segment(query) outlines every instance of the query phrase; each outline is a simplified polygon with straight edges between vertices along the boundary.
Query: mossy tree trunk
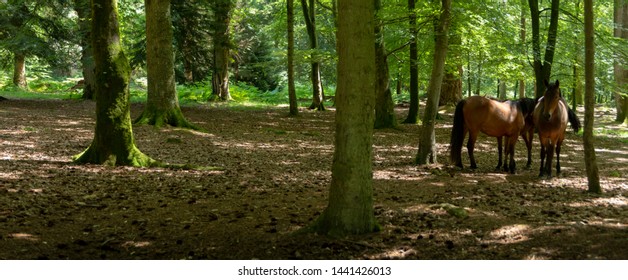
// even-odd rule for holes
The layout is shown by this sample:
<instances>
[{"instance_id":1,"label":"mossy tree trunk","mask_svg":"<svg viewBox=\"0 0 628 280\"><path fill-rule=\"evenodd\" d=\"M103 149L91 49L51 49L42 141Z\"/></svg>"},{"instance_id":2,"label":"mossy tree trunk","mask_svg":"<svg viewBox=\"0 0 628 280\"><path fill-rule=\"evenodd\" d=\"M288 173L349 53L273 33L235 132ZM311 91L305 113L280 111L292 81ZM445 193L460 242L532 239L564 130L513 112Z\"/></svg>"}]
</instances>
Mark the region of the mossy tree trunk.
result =
<instances>
[{"instance_id":1,"label":"mossy tree trunk","mask_svg":"<svg viewBox=\"0 0 628 280\"><path fill-rule=\"evenodd\" d=\"M188 122L184 117L179 106L175 84L173 40L173 31L171 21L170 0L145 0L146 20L146 59L148 90L146 107L141 115L135 122L138 124L148 124L160 127L166 124L177 127L191 128L196 129L196 127Z\"/></svg>"},{"instance_id":2,"label":"mossy tree trunk","mask_svg":"<svg viewBox=\"0 0 628 280\"><path fill-rule=\"evenodd\" d=\"M114 166L118 165L145 166L155 164L154 160L145 155L136 148L133 135L130 115L129 94L130 67L129 62L121 47L118 19L117 0L92 0L92 46L94 46L94 54L96 77L96 123L94 139L89 147L82 153L74 157L74 161L78 163L85 163L104 164Z\"/></svg>"},{"instance_id":3,"label":"mossy tree trunk","mask_svg":"<svg viewBox=\"0 0 628 280\"><path fill-rule=\"evenodd\" d=\"M287 48L288 76L288 82L289 102L290 106L289 111L290 115L294 116L298 115L298 106L297 102L295 85L294 70L294 0L287 0L287 36L288 44Z\"/></svg>"},{"instance_id":4,"label":"mossy tree trunk","mask_svg":"<svg viewBox=\"0 0 628 280\"><path fill-rule=\"evenodd\" d=\"M84 83L82 99L90 100L94 100L95 84L95 77L94 68L95 68L93 56L93 51L91 43L91 9L89 0L74 0L74 9L77 13L79 30L81 37L80 43L82 50L81 57L82 71Z\"/></svg>"},{"instance_id":5,"label":"mossy tree trunk","mask_svg":"<svg viewBox=\"0 0 628 280\"><path fill-rule=\"evenodd\" d=\"M418 122L419 106L418 71L418 61L417 30L417 18L415 8L415 0L408 0L409 19L410 43L409 49L410 67L409 71L410 75L409 93L410 97L410 104L407 117L403 122L404 123L416 124Z\"/></svg>"},{"instance_id":6,"label":"mossy tree trunk","mask_svg":"<svg viewBox=\"0 0 628 280\"><path fill-rule=\"evenodd\" d=\"M434 35L436 40L434 57L430 80L427 93L428 97L426 106L422 121L421 131L418 150L415 162L418 164L427 164L428 162L435 163L437 162L436 156L435 135L434 129L440 96L441 87L443 79L448 46L448 33L450 20L451 4L451 0L442 0L442 8L439 22Z\"/></svg>"},{"instance_id":7,"label":"mossy tree trunk","mask_svg":"<svg viewBox=\"0 0 628 280\"><path fill-rule=\"evenodd\" d=\"M25 89L27 88L25 55L23 53L17 52L18 53L14 53L14 64L13 79L12 81L14 85L20 88Z\"/></svg>"},{"instance_id":8,"label":"mossy tree trunk","mask_svg":"<svg viewBox=\"0 0 628 280\"><path fill-rule=\"evenodd\" d=\"M588 192L601 193L602 191L599 180L599 175L594 144L593 127L594 120L595 70L594 58L595 52L593 18L594 17L592 0L584 0L585 34L585 107L584 130L583 140L584 146L585 167L588 180Z\"/></svg>"},{"instance_id":9,"label":"mossy tree trunk","mask_svg":"<svg viewBox=\"0 0 628 280\"><path fill-rule=\"evenodd\" d=\"M337 48L338 52L338 85L336 97L336 121L335 148L332 167L332 177L328 206L317 220L310 226L309 230L326 235L339 236L367 233L380 230L374 216L372 182L372 140L375 96L374 21L374 1L354 0L338 0Z\"/></svg>"},{"instance_id":10,"label":"mossy tree trunk","mask_svg":"<svg viewBox=\"0 0 628 280\"><path fill-rule=\"evenodd\" d=\"M375 25L375 48L376 70L376 94L375 117L374 128L378 129L385 128L393 128L397 126L397 122L392 97L392 92L390 86L390 79L389 68L384 40L383 26L383 22L378 19ZM381 0L374 0L376 13L381 9Z\"/></svg>"},{"instance_id":11,"label":"mossy tree trunk","mask_svg":"<svg viewBox=\"0 0 628 280\"><path fill-rule=\"evenodd\" d=\"M230 25L233 7L233 0L217 0L213 1L212 8L214 13L213 32L213 38L214 46L213 50L214 56L212 76L212 95L210 96L210 100L214 100L218 99L224 101L232 100L229 89L229 67L231 43L230 32Z\"/></svg>"}]
</instances>

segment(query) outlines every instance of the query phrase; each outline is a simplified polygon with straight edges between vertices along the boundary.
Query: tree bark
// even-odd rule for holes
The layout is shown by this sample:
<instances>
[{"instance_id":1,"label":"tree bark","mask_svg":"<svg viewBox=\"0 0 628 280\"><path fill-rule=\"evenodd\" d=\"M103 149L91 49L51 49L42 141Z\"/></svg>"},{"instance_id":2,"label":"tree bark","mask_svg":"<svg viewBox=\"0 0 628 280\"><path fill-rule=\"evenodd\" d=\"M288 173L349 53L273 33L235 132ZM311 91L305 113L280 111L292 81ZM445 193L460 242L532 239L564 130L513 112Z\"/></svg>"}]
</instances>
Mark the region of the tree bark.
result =
<instances>
[{"instance_id":1,"label":"tree bark","mask_svg":"<svg viewBox=\"0 0 628 280\"><path fill-rule=\"evenodd\" d=\"M445 68L450 68L449 71L446 71L442 82L441 91L439 101L439 106L450 104L457 104L462 98L462 79L463 71L460 65L452 67L446 65Z\"/></svg>"},{"instance_id":2,"label":"tree bark","mask_svg":"<svg viewBox=\"0 0 628 280\"><path fill-rule=\"evenodd\" d=\"M97 81L96 86L96 122L94 139L89 147L82 153L74 157L74 161L78 163L85 163L104 164L114 166L118 165L147 166L157 164L154 160L143 154L135 146L130 117L129 92L130 69L129 62L121 47L118 17L117 0L92 0L92 46L95 46L94 51L95 68Z\"/></svg>"},{"instance_id":3,"label":"tree bark","mask_svg":"<svg viewBox=\"0 0 628 280\"><path fill-rule=\"evenodd\" d=\"M212 95L209 100L218 99L224 101L232 100L229 89L229 65L231 44L230 33L230 24L233 7L232 0L216 0L213 3L214 18L215 16L213 35L214 46L213 50L214 56L212 76Z\"/></svg>"},{"instance_id":4,"label":"tree bark","mask_svg":"<svg viewBox=\"0 0 628 280\"><path fill-rule=\"evenodd\" d=\"M320 63L316 54L314 54L318 48L318 42L316 34L316 24L315 1L313 0L305 1L307 0L301 0L301 4L304 17L310 45L310 49L312 50L311 65L311 71L310 75L313 91L313 96L312 103L308 109L314 109L324 111L325 107L323 101L323 91L320 73Z\"/></svg>"},{"instance_id":5,"label":"tree bark","mask_svg":"<svg viewBox=\"0 0 628 280\"><path fill-rule=\"evenodd\" d=\"M176 89L174 66L173 33L171 17L171 5L170 0L145 0L146 26L146 62L148 89L146 106L142 114L136 119L135 123L153 125L158 128L166 124L176 127L199 129L187 121L184 117L180 109Z\"/></svg>"},{"instance_id":6,"label":"tree bark","mask_svg":"<svg viewBox=\"0 0 628 280\"><path fill-rule=\"evenodd\" d=\"M290 115L294 116L298 115L298 106L297 102L295 85L294 72L294 0L287 0L287 27L288 47L287 51L288 71L288 88L290 109L289 110Z\"/></svg>"},{"instance_id":7,"label":"tree bark","mask_svg":"<svg viewBox=\"0 0 628 280\"><path fill-rule=\"evenodd\" d=\"M75 4L74 9L77 13L79 30L81 34L81 49L82 47L81 57L82 71L84 84L82 98L86 100L94 100L95 85L96 81L95 80L93 50L91 43L91 9L89 0L75 0Z\"/></svg>"},{"instance_id":8,"label":"tree bark","mask_svg":"<svg viewBox=\"0 0 628 280\"><path fill-rule=\"evenodd\" d=\"M522 8L521 10L520 29L520 35L521 53L522 57L525 57L526 53L525 43L526 39L526 25L525 10L524 6L525 4L525 0L521 0L521 4ZM519 98L524 98L526 97L525 90L525 81L522 77L518 82L519 84L518 88L519 92L518 94Z\"/></svg>"},{"instance_id":9,"label":"tree bark","mask_svg":"<svg viewBox=\"0 0 628 280\"><path fill-rule=\"evenodd\" d=\"M533 36L532 35L533 57L534 61L533 66L535 75L536 87L535 97L540 98L543 94L545 90L544 80L549 80L551 75L551 70L557 39L557 32L559 12L559 0L551 0L550 18L550 22L548 30L548 34L545 52L543 58L541 58L540 39L540 13L538 7L538 0L528 0L531 13L531 21Z\"/></svg>"},{"instance_id":10,"label":"tree bark","mask_svg":"<svg viewBox=\"0 0 628 280\"><path fill-rule=\"evenodd\" d=\"M417 27L417 19L415 9L415 0L408 0L408 7L410 15L409 25L411 40L409 48L410 52L409 54L410 60L410 83L409 87L410 103L409 109L407 117L403 122L404 123L416 124L418 122L419 106L418 74L418 64Z\"/></svg>"},{"instance_id":11,"label":"tree bark","mask_svg":"<svg viewBox=\"0 0 628 280\"><path fill-rule=\"evenodd\" d=\"M361 234L378 231L379 227L374 217L372 181L372 141L375 95L374 22L374 2L361 0L338 0L337 48L338 52L338 85L336 97L337 112L336 119L335 149L332 167L332 179L330 189L328 206L317 220L309 227L310 231L333 236L343 236L353 234Z\"/></svg>"},{"instance_id":12,"label":"tree bark","mask_svg":"<svg viewBox=\"0 0 628 280\"><path fill-rule=\"evenodd\" d=\"M585 18L585 107L584 130L583 140L584 144L584 149L585 165L588 181L588 192L601 193L602 191L599 180L599 175L595 151L593 129L594 117L595 73L594 55L595 53L593 19L593 5L592 0L584 0Z\"/></svg>"},{"instance_id":13,"label":"tree bark","mask_svg":"<svg viewBox=\"0 0 628 280\"><path fill-rule=\"evenodd\" d=\"M381 8L381 0L374 0L375 10L376 10L375 37L374 44L375 42L376 75L376 90L375 117L374 128L378 129L387 128L393 128L397 126L397 123L392 96L392 92L390 86L390 79L389 68L384 40L384 35L382 26L382 22L378 17L377 12L379 12Z\"/></svg>"},{"instance_id":14,"label":"tree bark","mask_svg":"<svg viewBox=\"0 0 628 280\"><path fill-rule=\"evenodd\" d=\"M437 162L437 156L435 142L435 136L434 132L435 120L437 114L441 88L443 78L448 45L448 35L450 19L451 5L451 0L442 0L442 8L438 26L435 31L435 40L436 38L433 66L427 93L428 97L426 106L422 121L421 132L418 150L415 162L418 164L424 164Z\"/></svg>"},{"instance_id":15,"label":"tree bark","mask_svg":"<svg viewBox=\"0 0 628 280\"><path fill-rule=\"evenodd\" d=\"M616 106L616 122L624 123L628 123L628 96L626 96L627 91L628 71L627 60L617 55L614 59L614 74L616 85L616 89L614 95ZM614 36L624 43L628 42L628 0L614 0Z\"/></svg>"},{"instance_id":16,"label":"tree bark","mask_svg":"<svg viewBox=\"0 0 628 280\"><path fill-rule=\"evenodd\" d=\"M14 53L14 62L13 81L13 85L17 86L18 88L25 89L27 88L26 71L25 55L22 53L17 52L19 53Z\"/></svg>"}]
</instances>

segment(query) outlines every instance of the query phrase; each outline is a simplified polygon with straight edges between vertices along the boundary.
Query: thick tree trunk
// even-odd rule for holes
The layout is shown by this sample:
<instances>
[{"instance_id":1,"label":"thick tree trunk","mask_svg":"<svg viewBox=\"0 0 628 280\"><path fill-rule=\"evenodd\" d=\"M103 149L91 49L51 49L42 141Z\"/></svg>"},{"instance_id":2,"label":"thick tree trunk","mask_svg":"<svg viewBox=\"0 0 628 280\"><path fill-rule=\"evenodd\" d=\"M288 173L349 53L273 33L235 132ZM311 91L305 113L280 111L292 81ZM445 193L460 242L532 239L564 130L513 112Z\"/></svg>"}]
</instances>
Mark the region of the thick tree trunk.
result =
<instances>
[{"instance_id":1,"label":"thick tree trunk","mask_svg":"<svg viewBox=\"0 0 628 280\"><path fill-rule=\"evenodd\" d=\"M410 93L409 91L410 99L410 104L407 118L402 122L405 123L415 124L418 122L419 106L418 74L418 57L417 34L417 19L415 9L415 0L408 0L408 8L410 15L409 27L410 31L411 41L409 48L410 66Z\"/></svg>"},{"instance_id":2,"label":"thick tree trunk","mask_svg":"<svg viewBox=\"0 0 628 280\"><path fill-rule=\"evenodd\" d=\"M170 0L145 0L146 22L146 61L148 89L146 106L142 114L135 122L139 124L148 124L160 127L167 124L171 126L198 129L194 125L190 124L184 117L179 106L176 90L174 67L173 33L171 19Z\"/></svg>"},{"instance_id":3,"label":"thick tree trunk","mask_svg":"<svg viewBox=\"0 0 628 280\"><path fill-rule=\"evenodd\" d=\"M594 17L592 0L584 0L585 18L585 103L584 136L583 134L585 165L588 181L588 192L601 193L602 191L599 180L599 175L595 152L593 131L594 115L595 76L594 54L595 54L593 18Z\"/></svg>"},{"instance_id":4,"label":"thick tree trunk","mask_svg":"<svg viewBox=\"0 0 628 280\"><path fill-rule=\"evenodd\" d=\"M318 61L318 57L313 56L311 58L311 72L310 76L312 84L312 91L313 95L312 99L312 103L309 108L322 111L326 109L323 102L324 97L320 73L320 62ZM306 25L311 50L315 51L318 47L318 42L316 34L316 25L315 0L301 0L301 5Z\"/></svg>"},{"instance_id":5,"label":"thick tree trunk","mask_svg":"<svg viewBox=\"0 0 628 280\"><path fill-rule=\"evenodd\" d=\"M118 21L117 0L92 0L92 45L95 46L94 51L95 66L97 82L96 87L96 123L94 139L89 147L82 153L74 157L74 161L80 163L88 163L112 165L150 166L156 162L142 153L135 146L130 117L129 94L130 67L129 62L121 47Z\"/></svg>"},{"instance_id":6,"label":"thick tree trunk","mask_svg":"<svg viewBox=\"0 0 628 280\"><path fill-rule=\"evenodd\" d=\"M20 88L25 89L27 88L26 71L25 55L22 53L14 53L14 62L13 81L13 85L14 85Z\"/></svg>"},{"instance_id":7,"label":"thick tree trunk","mask_svg":"<svg viewBox=\"0 0 628 280\"><path fill-rule=\"evenodd\" d=\"M82 50L81 57L82 71L84 84L82 98L88 100L94 100L95 84L96 83L94 70L95 66L93 56L93 49L91 43L91 9L89 0L75 0L75 4L74 9L77 13L79 30L81 34L81 46Z\"/></svg>"},{"instance_id":8,"label":"thick tree trunk","mask_svg":"<svg viewBox=\"0 0 628 280\"><path fill-rule=\"evenodd\" d=\"M442 9L438 25L435 31L435 37L436 41L435 46L434 61L427 93L428 99L422 121L421 131L418 150L415 162L418 164L424 164L437 162L437 156L435 142L435 132L434 134L435 119L437 114L441 88L444 73L445 63L448 47L448 35L450 19L451 5L451 0L442 0Z\"/></svg>"},{"instance_id":9,"label":"thick tree trunk","mask_svg":"<svg viewBox=\"0 0 628 280\"><path fill-rule=\"evenodd\" d=\"M376 93L375 116L374 128L378 129L385 128L393 128L397 126L397 123L392 96L392 92L390 86L390 77L386 51L385 47L383 29L381 20L377 20L375 26L375 48L376 70ZM374 0L376 12L378 12L381 8L381 0Z\"/></svg>"},{"instance_id":10,"label":"thick tree trunk","mask_svg":"<svg viewBox=\"0 0 628 280\"><path fill-rule=\"evenodd\" d=\"M617 55L614 60L614 74L616 85L616 89L614 95L616 107L616 122L624 123L628 123L628 96L626 96L628 89L627 85L628 83L628 60ZM614 0L614 21L615 25L614 32L614 36L624 43L628 42L628 0Z\"/></svg>"},{"instance_id":11,"label":"thick tree trunk","mask_svg":"<svg viewBox=\"0 0 628 280\"><path fill-rule=\"evenodd\" d=\"M538 0L528 0L531 13L531 22L533 34L532 42L534 63L533 64L536 82L536 88L535 97L538 98L542 96L545 90L544 80L549 80L551 75L551 69L557 40L557 36L559 11L559 0L551 0L550 18L550 22L548 30L548 34L545 52L543 58L541 58L540 39L540 13L538 7Z\"/></svg>"},{"instance_id":12,"label":"thick tree trunk","mask_svg":"<svg viewBox=\"0 0 628 280\"><path fill-rule=\"evenodd\" d=\"M441 87L441 91L439 101L439 106L450 104L457 104L462 98L462 80L461 78L463 74L462 71L463 71L461 66L457 66L457 67L445 72Z\"/></svg>"},{"instance_id":13,"label":"thick tree trunk","mask_svg":"<svg viewBox=\"0 0 628 280\"><path fill-rule=\"evenodd\" d=\"M506 100L507 98L507 90L505 81L501 80L499 80L498 83L498 98L501 100Z\"/></svg>"},{"instance_id":14,"label":"thick tree trunk","mask_svg":"<svg viewBox=\"0 0 628 280\"><path fill-rule=\"evenodd\" d=\"M213 4L213 9L215 17L213 35L214 47L213 52L214 56L212 78L212 93L211 100L219 99L223 101L228 101L232 99L229 90L229 64L231 44L230 39L230 24L233 6L232 0L216 0Z\"/></svg>"},{"instance_id":15,"label":"thick tree trunk","mask_svg":"<svg viewBox=\"0 0 628 280\"><path fill-rule=\"evenodd\" d=\"M337 47L338 53L338 85L336 97L337 112L336 119L335 149L332 167L332 179L330 189L328 206L308 230L334 236L342 236L352 234L361 234L378 231L379 227L374 217L372 181L372 140L375 98L374 19L373 1L355 0L338 0L338 11Z\"/></svg>"},{"instance_id":16,"label":"thick tree trunk","mask_svg":"<svg viewBox=\"0 0 628 280\"><path fill-rule=\"evenodd\" d=\"M287 51L288 71L288 88L290 109L289 110L290 115L294 116L298 115L298 106L297 102L295 85L294 72L294 0L287 0L287 27L288 47Z\"/></svg>"}]
</instances>

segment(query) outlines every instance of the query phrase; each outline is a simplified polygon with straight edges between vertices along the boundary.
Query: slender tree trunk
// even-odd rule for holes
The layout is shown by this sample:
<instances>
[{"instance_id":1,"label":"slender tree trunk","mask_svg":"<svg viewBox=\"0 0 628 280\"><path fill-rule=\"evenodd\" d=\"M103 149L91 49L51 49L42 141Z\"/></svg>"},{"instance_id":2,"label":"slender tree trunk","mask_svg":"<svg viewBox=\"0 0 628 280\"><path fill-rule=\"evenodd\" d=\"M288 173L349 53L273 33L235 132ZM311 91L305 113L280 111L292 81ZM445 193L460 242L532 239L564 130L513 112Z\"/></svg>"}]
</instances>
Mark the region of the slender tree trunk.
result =
<instances>
[{"instance_id":1,"label":"slender tree trunk","mask_svg":"<svg viewBox=\"0 0 628 280\"><path fill-rule=\"evenodd\" d=\"M476 88L475 95L480 95L481 89L481 83L482 75L483 53L484 52L480 51L478 57L479 57L478 62L478 66L476 84Z\"/></svg>"},{"instance_id":2,"label":"slender tree trunk","mask_svg":"<svg viewBox=\"0 0 628 280\"><path fill-rule=\"evenodd\" d=\"M288 17L288 98L290 102L290 115L295 116L299 114L299 110L297 102L297 95L296 90L294 84L294 0L286 0L287 4L286 6Z\"/></svg>"},{"instance_id":3,"label":"slender tree trunk","mask_svg":"<svg viewBox=\"0 0 628 280\"><path fill-rule=\"evenodd\" d=\"M81 35L81 46L82 50L81 57L82 71L84 84L82 98L88 100L93 100L94 96L96 83L94 69L95 67L93 55L93 49L91 43L91 9L89 0L75 0L75 4L74 8L78 16L78 24Z\"/></svg>"},{"instance_id":4,"label":"slender tree trunk","mask_svg":"<svg viewBox=\"0 0 628 280\"><path fill-rule=\"evenodd\" d=\"M467 54L467 97L470 97L472 92L472 85L471 66L471 54L470 49Z\"/></svg>"},{"instance_id":5,"label":"slender tree trunk","mask_svg":"<svg viewBox=\"0 0 628 280\"><path fill-rule=\"evenodd\" d=\"M535 97L540 98L545 90L544 80L549 80L551 73L551 68L553 61L557 39L559 8L559 0L551 0L550 18L550 22L548 30L548 34L545 52L543 58L541 58L540 39L540 14L538 6L538 0L528 0L531 13L531 21L533 36L532 35L533 55L534 62L533 64L536 82L536 88Z\"/></svg>"},{"instance_id":6,"label":"slender tree trunk","mask_svg":"<svg viewBox=\"0 0 628 280\"><path fill-rule=\"evenodd\" d=\"M583 143L584 141L585 164L588 181L588 188L589 192L598 193L602 192L599 180L599 175L595 152L593 130L594 117L595 73L594 56L595 52L594 37L594 29L593 25L594 19L592 0L584 0L585 18L585 106L584 131Z\"/></svg>"},{"instance_id":7,"label":"slender tree trunk","mask_svg":"<svg viewBox=\"0 0 628 280\"><path fill-rule=\"evenodd\" d=\"M456 105L462 98L462 82L463 70L461 64L462 60L459 47L462 43L462 37L459 33L458 29L451 26L450 31L451 35L448 39L448 46L447 61L450 62L445 64L445 75L442 82L439 102L439 106L450 104Z\"/></svg>"},{"instance_id":8,"label":"slender tree trunk","mask_svg":"<svg viewBox=\"0 0 628 280\"><path fill-rule=\"evenodd\" d=\"M290 115L294 116L298 115L298 106L297 102L295 85L294 72L294 0L287 0L287 27L288 47L287 51L288 69L288 88L290 109L289 110Z\"/></svg>"},{"instance_id":9,"label":"slender tree trunk","mask_svg":"<svg viewBox=\"0 0 628 280\"><path fill-rule=\"evenodd\" d=\"M427 93L428 97L426 106L422 121L421 132L418 150L415 162L418 164L428 164L428 158L430 163L437 163L437 158L434 129L435 125L435 119L437 114L441 87L444 74L445 63L448 47L448 35L450 19L451 4L451 0L442 0L442 9L438 25L435 31L435 37L436 41L435 46L434 61Z\"/></svg>"},{"instance_id":10,"label":"slender tree trunk","mask_svg":"<svg viewBox=\"0 0 628 280\"><path fill-rule=\"evenodd\" d=\"M325 110L323 101L324 97L320 73L320 64L319 59L315 54L311 59L311 72L310 76L313 89L313 97L312 104L308 109ZM316 25L315 0L301 0L301 4L308 34L310 48L314 53L318 48L318 42L316 34Z\"/></svg>"},{"instance_id":11,"label":"slender tree trunk","mask_svg":"<svg viewBox=\"0 0 628 280\"><path fill-rule=\"evenodd\" d=\"M410 93L409 91L410 99L410 104L407 118L402 123L408 123L415 124L418 122L419 104L418 75L418 57L417 34L417 19L415 9L415 0L408 0L408 8L410 15L409 27L410 31L411 41L409 48L410 52L409 54L410 58Z\"/></svg>"},{"instance_id":12,"label":"slender tree trunk","mask_svg":"<svg viewBox=\"0 0 628 280\"><path fill-rule=\"evenodd\" d=\"M624 123L628 123L628 96L626 96L628 89L627 85L628 83L628 61L624 56L623 60L618 54L614 59L614 74L616 85L614 96L616 104L616 122ZM628 41L628 0L614 0L614 21L615 25L614 30L614 36L622 42L627 43Z\"/></svg>"},{"instance_id":13,"label":"slender tree trunk","mask_svg":"<svg viewBox=\"0 0 628 280\"><path fill-rule=\"evenodd\" d=\"M209 99L214 100L218 99L224 101L232 100L229 89L229 65L231 44L230 33L230 24L233 7L233 3L232 0L217 0L213 2L213 9L215 17L213 35L214 47L213 52L214 56L212 76L212 95Z\"/></svg>"},{"instance_id":14,"label":"slender tree trunk","mask_svg":"<svg viewBox=\"0 0 628 280\"><path fill-rule=\"evenodd\" d=\"M14 53L14 62L13 81L13 85L14 85L20 88L25 89L27 88L26 71L25 55L22 53Z\"/></svg>"},{"instance_id":15,"label":"slender tree trunk","mask_svg":"<svg viewBox=\"0 0 628 280\"><path fill-rule=\"evenodd\" d=\"M176 90L174 67L173 33L171 21L171 6L170 0L145 0L146 20L146 62L148 86L147 101L145 109L135 122L138 124L148 124L153 125L158 128L166 124L171 126L198 129L198 128L187 121L183 115L179 106L178 98Z\"/></svg>"},{"instance_id":16,"label":"slender tree trunk","mask_svg":"<svg viewBox=\"0 0 628 280\"><path fill-rule=\"evenodd\" d=\"M505 81L501 80L499 80L498 83L498 98L501 100L506 100L507 98L506 89L506 85Z\"/></svg>"},{"instance_id":17,"label":"slender tree trunk","mask_svg":"<svg viewBox=\"0 0 628 280\"><path fill-rule=\"evenodd\" d=\"M318 233L335 236L342 236L352 234L360 234L378 231L379 227L374 216L372 182L372 140L375 98L375 65L374 32L375 26L373 1L355 0L338 0L338 11L337 47L338 53L338 88L336 98L337 111L336 118L335 150L332 167L332 179L330 189L328 206L309 229Z\"/></svg>"},{"instance_id":18,"label":"slender tree trunk","mask_svg":"<svg viewBox=\"0 0 628 280\"><path fill-rule=\"evenodd\" d=\"M526 19L525 15L526 15L524 6L525 4L525 0L521 0L521 2L522 10L521 8L520 32L521 54L523 58L526 54L526 50L525 46L526 40ZM519 84L518 88L519 92L518 94L519 98L524 98L526 97L525 90L525 81L523 78L519 80Z\"/></svg>"},{"instance_id":19,"label":"slender tree trunk","mask_svg":"<svg viewBox=\"0 0 628 280\"><path fill-rule=\"evenodd\" d=\"M94 53L96 77L96 123L94 139L89 147L82 153L74 157L75 162L84 163L104 164L114 166L118 165L147 166L157 164L154 160L145 155L136 148L132 131L129 101L129 83L131 71L128 60L121 47L118 19L117 0L92 0L92 46L94 46Z\"/></svg>"},{"instance_id":20,"label":"slender tree trunk","mask_svg":"<svg viewBox=\"0 0 628 280\"><path fill-rule=\"evenodd\" d=\"M375 42L376 76L376 90L375 117L374 128L378 129L385 128L393 128L397 126L397 122L392 97L392 92L390 86L390 79L389 68L385 46L382 24L383 24L376 14L375 33ZM374 2L376 13L381 10L381 0L374 0Z\"/></svg>"}]
</instances>

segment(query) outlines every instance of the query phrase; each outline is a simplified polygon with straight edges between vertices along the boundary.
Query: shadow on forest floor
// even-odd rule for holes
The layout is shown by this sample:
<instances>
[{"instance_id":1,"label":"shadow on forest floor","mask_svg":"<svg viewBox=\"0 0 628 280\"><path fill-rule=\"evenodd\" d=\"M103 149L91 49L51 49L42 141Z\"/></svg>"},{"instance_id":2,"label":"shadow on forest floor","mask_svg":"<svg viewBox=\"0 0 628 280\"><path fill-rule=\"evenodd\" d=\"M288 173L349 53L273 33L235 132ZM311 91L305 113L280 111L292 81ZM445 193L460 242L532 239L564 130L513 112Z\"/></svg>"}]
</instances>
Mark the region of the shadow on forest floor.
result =
<instances>
[{"instance_id":1,"label":"shadow on forest floor","mask_svg":"<svg viewBox=\"0 0 628 280\"><path fill-rule=\"evenodd\" d=\"M628 154L625 133L598 138L597 153L604 195L587 195L581 137L569 132L561 156L562 176L547 180L538 179L538 140L534 142L533 167L513 175L493 171L497 161L495 139L481 136L476 147L478 170L457 170L441 164L418 166L412 164L418 141L418 127L414 124L376 131L374 139L374 180L375 214L382 228L382 232L343 239L334 239L313 235L293 235L295 231L312 222L326 206L333 149L334 111L317 112L301 111L301 117L288 118L284 109L247 110L241 111L201 107L183 107L185 116L208 132L202 133L170 128L158 130L148 126L134 127L137 145L146 154L169 163L223 167L220 171L179 170L73 165L69 159L90 145L94 123L94 103L81 101L47 101L7 100L0 107L0 245L0 259L397 259L628 259ZM437 140L441 163L445 161L451 126L451 112L447 112L437 124ZM628 129L612 123L612 116L604 111L596 118L598 131ZM521 167L525 161L525 147L521 140L517 149L517 161ZM133 117L141 112L142 106L132 105ZM463 148L463 161L468 167L468 159ZM399 109L399 120L406 111ZM464 209L461 214L450 209Z\"/></svg>"}]
</instances>

